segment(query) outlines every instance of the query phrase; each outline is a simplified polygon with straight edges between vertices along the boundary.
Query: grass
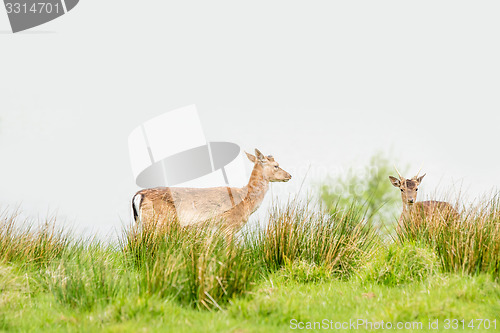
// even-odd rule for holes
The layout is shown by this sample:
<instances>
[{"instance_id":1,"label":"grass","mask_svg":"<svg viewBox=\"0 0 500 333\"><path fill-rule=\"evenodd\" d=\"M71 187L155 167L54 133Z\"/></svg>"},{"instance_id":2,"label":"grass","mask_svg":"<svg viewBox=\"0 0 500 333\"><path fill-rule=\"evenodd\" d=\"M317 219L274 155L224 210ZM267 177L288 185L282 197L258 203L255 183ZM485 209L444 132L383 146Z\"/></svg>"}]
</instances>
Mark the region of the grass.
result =
<instances>
[{"instance_id":1,"label":"grass","mask_svg":"<svg viewBox=\"0 0 500 333\"><path fill-rule=\"evenodd\" d=\"M283 208L275 207L271 211L267 226L250 240L253 256L263 263L267 272L272 272L291 262L300 261L320 266L339 278L348 278L367 258L374 243L375 235L370 226L363 222L363 216L353 205L344 210L331 211L329 215L324 212L311 210L308 206L297 202L291 202Z\"/></svg>"},{"instance_id":2,"label":"grass","mask_svg":"<svg viewBox=\"0 0 500 333\"><path fill-rule=\"evenodd\" d=\"M64 250L68 248L72 237L54 224L55 220L48 220L35 231L33 222L25 221L19 222L17 212L9 214L6 210L0 213L0 262L19 262L27 264L31 264L42 265L60 257Z\"/></svg>"},{"instance_id":3,"label":"grass","mask_svg":"<svg viewBox=\"0 0 500 333\"><path fill-rule=\"evenodd\" d=\"M378 283L383 285L394 286L415 282L421 282L430 276L439 272L441 268L437 255L431 250L423 246L416 245L408 242L401 245L397 245L393 244L386 249L380 249L381 253L365 266L364 273L364 281L368 283Z\"/></svg>"},{"instance_id":4,"label":"grass","mask_svg":"<svg viewBox=\"0 0 500 333\"><path fill-rule=\"evenodd\" d=\"M128 234L123 254L127 266L136 271L139 287L142 294L173 298L181 304L195 308L219 309L233 297L244 293L259 276L259 271L254 268L258 264L258 260L253 261L247 260L249 250L234 243L226 244L223 232L215 225L209 225L197 228L180 228L176 222L166 230L160 226L152 225L146 226L139 232L133 229Z\"/></svg>"},{"instance_id":5,"label":"grass","mask_svg":"<svg viewBox=\"0 0 500 333\"><path fill-rule=\"evenodd\" d=\"M468 321L477 318L489 318L498 322L500 287L489 275L463 276L452 274L436 274L422 282L411 282L402 286L389 286L377 283L366 283L357 279L346 281L333 280L306 283L289 280L279 272L262 281L254 287L252 292L235 300L222 310L214 311L202 311L183 306L174 301L153 296L149 297L134 296L118 297L108 304L99 306L90 311L83 311L57 303L51 295L44 293L36 293L32 295L30 307L28 296L22 293L18 294L19 299L2 308L0 319L1 329L8 331L126 331L134 332L140 330L176 332L183 331L204 332L208 331L227 332L280 332L289 330L291 321L321 321L326 318L335 322L362 319L369 321L418 322L428 325L429 318L442 322L440 331L444 331L444 320L451 318L462 318Z\"/></svg>"},{"instance_id":6,"label":"grass","mask_svg":"<svg viewBox=\"0 0 500 333\"><path fill-rule=\"evenodd\" d=\"M458 217L454 217L450 214L438 214L428 217L423 217L419 214L413 214L408 217L403 228L397 237L402 244L409 241L415 241L427 244L430 248L434 249L439 256L443 267L446 271L467 274L489 273L498 279L500 272L500 200L497 196L490 200L467 208Z\"/></svg>"},{"instance_id":7,"label":"grass","mask_svg":"<svg viewBox=\"0 0 500 333\"><path fill-rule=\"evenodd\" d=\"M114 245L79 239L47 223L37 227L33 223L17 221L16 215L2 214L0 221L0 331L165 331L280 332L290 330L294 324L328 320L341 322L358 319L375 322L427 322L438 320L443 332L445 319L490 319L500 328L500 289L498 263L500 238L497 201L465 210L459 219L418 222L418 228L404 229L393 243L384 243L370 224L364 222L363 212L355 205L329 210L329 214L313 209L306 204L291 202L283 207L274 207L265 227L228 243L220 229L213 224L195 228L180 228L175 221L167 227L153 226L126 230L121 244Z\"/></svg>"}]
</instances>

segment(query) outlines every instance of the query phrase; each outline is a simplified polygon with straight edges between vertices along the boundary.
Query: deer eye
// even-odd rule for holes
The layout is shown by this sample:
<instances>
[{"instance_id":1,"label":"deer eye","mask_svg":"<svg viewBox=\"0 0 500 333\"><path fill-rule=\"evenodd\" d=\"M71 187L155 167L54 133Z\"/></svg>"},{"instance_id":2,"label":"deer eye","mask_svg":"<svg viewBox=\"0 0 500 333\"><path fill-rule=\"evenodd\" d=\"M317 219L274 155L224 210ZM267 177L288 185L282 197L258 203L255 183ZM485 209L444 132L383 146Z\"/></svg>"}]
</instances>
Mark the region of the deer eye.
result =
<instances>
[{"instance_id":1,"label":"deer eye","mask_svg":"<svg viewBox=\"0 0 500 333\"><path fill-rule=\"evenodd\" d=\"M418 191L418 187L417 189L414 190L417 191Z\"/></svg>"},{"instance_id":2,"label":"deer eye","mask_svg":"<svg viewBox=\"0 0 500 333\"><path fill-rule=\"evenodd\" d=\"M400 188L401 192L405 191L402 189L401 189Z\"/></svg>"},{"instance_id":3,"label":"deer eye","mask_svg":"<svg viewBox=\"0 0 500 333\"><path fill-rule=\"evenodd\" d=\"M278 166L274 166L274 167L276 170L280 168Z\"/></svg>"}]
</instances>

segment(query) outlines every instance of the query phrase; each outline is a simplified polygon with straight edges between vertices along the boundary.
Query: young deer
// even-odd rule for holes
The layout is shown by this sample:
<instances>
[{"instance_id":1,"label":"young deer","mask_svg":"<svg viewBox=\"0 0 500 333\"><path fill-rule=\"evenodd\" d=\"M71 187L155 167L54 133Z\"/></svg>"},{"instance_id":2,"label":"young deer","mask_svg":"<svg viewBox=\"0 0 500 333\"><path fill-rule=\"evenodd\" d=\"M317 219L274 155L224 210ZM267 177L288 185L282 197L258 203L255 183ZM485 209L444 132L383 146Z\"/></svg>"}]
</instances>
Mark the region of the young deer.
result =
<instances>
[{"instance_id":1,"label":"young deer","mask_svg":"<svg viewBox=\"0 0 500 333\"><path fill-rule=\"evenodd\" d=\"M224 222L223 228L230 237L246 223L252 213L256 211L262 202L269 186L269 182L287 182L293 177L281 168L272 156L264 156L259 150L255 149L255 156L248 153L245 154L254 165L248 184L242 188L219 187L213 188L187 188L161 187L141 190L135 194L132 200L132 207L136 223L140 222L144 225L153 222L160 226L177 221L182 226L198 225L206 221Z\"/></svg>"},{"instance_id":2,"label":"young deer","mask_svg":"<svg viewBox=\"0 0 500 333\"><path fill-rule=\"evenodd\" d=\"M400 179L390 176L389 177L392 185L400 189L403 203L403 211L399 219L397 230L401 231L404 227L405 221L414 221L419 224L415 227L420 227L424 218L439 218L445 221L451 217L455 218L459 217L458 213L452 205L446 202L438 201L430 201L416 202L418 187L425 176L425 174L419 177L418 175L410 179L406 179L400 175L397 170Z\"/></svg>"}]
</instances>

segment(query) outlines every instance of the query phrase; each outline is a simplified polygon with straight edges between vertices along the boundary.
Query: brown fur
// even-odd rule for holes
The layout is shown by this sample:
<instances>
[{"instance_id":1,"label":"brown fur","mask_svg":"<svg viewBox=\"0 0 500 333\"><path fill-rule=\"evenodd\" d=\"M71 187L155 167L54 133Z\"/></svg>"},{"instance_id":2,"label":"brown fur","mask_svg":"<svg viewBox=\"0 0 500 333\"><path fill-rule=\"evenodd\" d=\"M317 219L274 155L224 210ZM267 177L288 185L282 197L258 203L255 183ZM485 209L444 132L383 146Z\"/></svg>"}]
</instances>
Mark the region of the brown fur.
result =
<instances>
[{"instance_id":1,"label":"brown fur","mask_svg":"<svg viewBox=\"0 0 500 333\"><path fill-rule=\"evenodd\" d=\"M405 179L400 176L400 180L391 176L389 177L393 185L401 190L401 195L403 203L403 211L398 221L398 232L403 228L406 221L412 221L421 225L424 220L437 220L436 217L441 220L446 221L451 217L456 218L460 217L457 211L450 203L439 201L430 201L416 202L418 187L425 176L425 174L420 177L416 176L411 179Z\"/></svg>"},{"instance_id":2,"label":"brown fur","mask_svg":"<svg viewBox=\"0 0 500 333\"><path fill-rule=\"evenodd\" d=\"M183 226L198 225L208 221L222 222L228 234L232 235L245 224L250 216L260 205L269 187L269 182L286 181L292 178L287 172L280 168L277 162L270 156L266 157L256 149L256 156L247 153L248 158L255 164L247 186L240 188L221 187L200 189L196 188L185 188L163 187L141 190L135 194L141 196L141 202L138 209L141 223L146 224L153 222L161 226L176 220Z\"/></svg>"}]
</instances>

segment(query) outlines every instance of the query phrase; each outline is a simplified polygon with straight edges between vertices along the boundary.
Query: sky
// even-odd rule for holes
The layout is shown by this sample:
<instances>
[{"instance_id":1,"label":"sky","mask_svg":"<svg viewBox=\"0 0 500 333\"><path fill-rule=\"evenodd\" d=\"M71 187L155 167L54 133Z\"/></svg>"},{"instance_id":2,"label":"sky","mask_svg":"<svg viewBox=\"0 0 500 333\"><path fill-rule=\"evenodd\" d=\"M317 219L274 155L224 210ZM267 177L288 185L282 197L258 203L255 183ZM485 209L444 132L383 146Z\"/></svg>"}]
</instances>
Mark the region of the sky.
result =
<instances>
[{"instance_id":1,"label":"sky","mask_svg":"<svg viewBox=\"0 0 500 333\"><path fill-rule=\"evenodd\" d=\"M417 3L394 1L308 1L255 1L248 3L229 1L138 2L113 0L96 2L83 0L72 11L58 19L23 33L11 34L7 14L0 9L0 207L20 208L25 216L42 219L57 213L58 220L77 229L102 235L117 234L130 220L130 199L137 190L130 166L127 143L129 133L145 121L179 107L196 104L207 140L235 142L246 152L258 148L264 153L273 155L283 168L294 176L291 182L273 184L264 203L252 220L263 218L271 200L283 200L298 192L314 191L316 184L328 177L342 176L349 168L363 168L374 153L387 152L400 165L408 165L412 174L420 168L427 174L419 196L430 197L439 190L454 195L460 190L471 200L497 188L500 183L498 150L500 111L500 26L498 1L421 1Z\"/></svg>"}]
</instances>

